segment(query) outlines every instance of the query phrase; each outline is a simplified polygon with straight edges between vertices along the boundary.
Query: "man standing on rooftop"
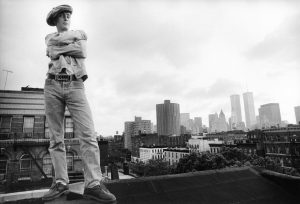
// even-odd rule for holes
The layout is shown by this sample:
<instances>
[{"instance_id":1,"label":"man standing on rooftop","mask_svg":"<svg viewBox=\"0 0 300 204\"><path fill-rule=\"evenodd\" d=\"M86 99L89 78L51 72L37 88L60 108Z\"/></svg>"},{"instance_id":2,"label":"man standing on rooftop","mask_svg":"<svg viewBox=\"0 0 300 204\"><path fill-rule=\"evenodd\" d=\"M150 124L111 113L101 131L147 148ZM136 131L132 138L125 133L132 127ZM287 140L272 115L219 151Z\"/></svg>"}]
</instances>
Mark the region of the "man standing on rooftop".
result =
<instances>
[{"instance_id":1,"label":"man standing on rooftop","mask_svg":"<svg viewBox=\"0 0 300 204\"><path fill-rule=\"evenodd\" d=\"M84 31L78 30L74 31L69 29L71 16L73 12L72 6L67 5L61 5L52 9L49 13L46 20L49 26L56 26L58 32L48 34L45 39L47 47L47 55L50 59L44 90L45 104L45 110L50 132L50 143L49 150L54 168L55 176L53 184L48 192L43 196L43 200L52 200L68 192L69 188L68 186L69 180L67 170L66 152L64 141L64 119L65 107L67 106L76 127L76 136L79 138L81 155L84 169L85 187L83 197L93 199L105 203L115 202L116 198L104 185L101 180L102 176L100 166L100 154L95 132L91 111L85 93L84 86L84 82L87 78L87 73L85 67L84 61L86 57L86 45L87 37Z\"/></svg>"}]
</instances>

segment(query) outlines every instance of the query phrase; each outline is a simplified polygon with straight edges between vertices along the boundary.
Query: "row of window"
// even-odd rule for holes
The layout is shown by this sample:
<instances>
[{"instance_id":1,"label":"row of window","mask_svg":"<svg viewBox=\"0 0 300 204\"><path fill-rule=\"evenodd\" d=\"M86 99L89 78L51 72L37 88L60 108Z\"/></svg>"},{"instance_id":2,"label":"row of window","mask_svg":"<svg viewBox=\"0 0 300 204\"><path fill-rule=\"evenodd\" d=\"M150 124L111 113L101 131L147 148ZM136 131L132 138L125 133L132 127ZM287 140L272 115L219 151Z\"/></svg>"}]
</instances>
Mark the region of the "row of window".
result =
<instances>
[{"instance_id":1,"label":"row of window","mask_svg":"<svg viewBox=\"0 0 300 204\"><path fill-rule=\"evenodd\" d=\"M23 154L20 158L19 163L19 167L20 173L25 172L30 172L32 169L32 161L31 157L27 154ZM43 157L43 160L42 164L43 170L47 176L51 177L52 175L52 163L51 158L49 154L48 154ZM5 175L7 174L8 163L9 159L4 155L0 155L0 180L5 179ZM68 171L70 171L74 170L74 157L72 153L68 152L67 153L67 158L66 156L67 162L67 167Z\"/></svg>"},{"instance_id":2,"label":"row of window","mask_svg":"<svg viewBox=\"0 0 300 204\"><path fill-rule=\"evenodd\" d=\"M170 157L168 158L172 157L173 158L175 154L175 157L176 159L179 158L185 157L183 156L187 154L186 153L172 152L168 152L170 151L166 152L165 151L166 156Z\"/></svg>"},{"instance_id":3,"label":"row of window","mask_svg":"<svg viewBox=\"0 0 300 204\"><path fill-rule=\"evenodd\" d=\"M292 148L288 146L277 146L273 145L269 146L269 144L266 148L266 153L271 153L286 154L290 154L292 153L296 155L296 156L300 156L300 147L292 147Z\"/></svg>"},{"instance_id":4,"label":"row of window","mask_svg":"<svg viewBox=\"0 0 300 204\"><path fill-rule=\"evenodd\" d=\"M0 117L0 133L9 133L11 132L12 116L4 116ZM34 116L24 116L23 119L23 132L26 133L33 133L34 131ZM66 117L64 122L65 124L65 133L72 133L74 130L73 119L72 121L71 117ZM45 130L45 134L46 138L49 138L49 129L47 120L45 120L45 127L44 125Z\"/></svg>"},{"instance_id":5,"label":"row of window","mask_svg":"<svg viewBox=\"0 0 300 204\"><path fill-rule=\"evenodd\" d=\"M220 148L216 147L218 148L215 148L211 147L211 153L220 153Z\"/></svg>"}]
</instances>

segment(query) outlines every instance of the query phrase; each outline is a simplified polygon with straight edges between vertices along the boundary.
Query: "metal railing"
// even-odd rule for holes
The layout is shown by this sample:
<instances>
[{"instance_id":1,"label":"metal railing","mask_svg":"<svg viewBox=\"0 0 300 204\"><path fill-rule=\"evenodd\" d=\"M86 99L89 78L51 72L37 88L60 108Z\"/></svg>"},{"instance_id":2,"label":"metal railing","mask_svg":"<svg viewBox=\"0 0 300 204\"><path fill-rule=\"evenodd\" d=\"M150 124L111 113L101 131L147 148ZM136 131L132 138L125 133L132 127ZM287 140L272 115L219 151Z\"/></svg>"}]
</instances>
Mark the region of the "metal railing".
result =
<instances>
[{"instance_id":1,"label":"metal railing","mask_svg":"<svg viewBox=\"0 0 300 204\"><path fill-rule=\"evenodd\" d=\"M50 140L51 139L45 138L19 138L18 136L18 138L13 135L9 135L3 139L2 137L0 140L0 148L1 146L4 147L14 145L38 145L49 144ZM79 139L77 138L65 138L64 140L66 144L79 144Z\"/></svg>"}]
</instances>

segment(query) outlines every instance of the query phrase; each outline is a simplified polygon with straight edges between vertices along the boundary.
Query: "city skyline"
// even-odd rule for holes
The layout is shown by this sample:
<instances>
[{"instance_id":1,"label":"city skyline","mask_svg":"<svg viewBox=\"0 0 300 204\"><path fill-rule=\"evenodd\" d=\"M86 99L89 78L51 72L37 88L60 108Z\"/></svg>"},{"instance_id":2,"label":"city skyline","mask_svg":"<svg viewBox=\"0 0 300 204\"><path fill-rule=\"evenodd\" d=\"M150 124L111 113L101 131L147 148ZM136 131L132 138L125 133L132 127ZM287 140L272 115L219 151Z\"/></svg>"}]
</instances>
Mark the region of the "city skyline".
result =
<instances>
[{"instance_id":1,"label":"city skyline","mask_svg":"<svg viewBox=\"0 0 300 204\"><path fill-rule=\"evenodd\" d=\"M74 10L71 21L71 29L83 29L88 35L88 54L86 65L89 77L85 84L86 92L93 114L96 131L105 136L124 131L124 121L130 121L135 115L156 122L156 114L155 105L167 99L179 104L181 112L190 114L191 118L202 117L203 124L208 126L208 114L222 111L228 118L230 114L230 95L243 93L249 91L253 92L256 116L261 105L271 103L280 103L281 119L292 123L296 122L294 108L300 105L299 56L300 28L298 19L300 15L299 7L300 3L295 1L218 1L117 1L65 0L62 4L71 4ZM6 80L6 72L2 69L13 71L8 76L5 90L19 90L23 87L43 88L49 60L45 55L45 37L48 33L55 32L55 28L46 25L46 14L54 7L63 2L56 0L34 0L20 1L0 0L0 89L4 88ZM242 110L242 117L245 121L245 114ZM244 103L240 108L244 111Z\"/></svg>"}]
</instances>

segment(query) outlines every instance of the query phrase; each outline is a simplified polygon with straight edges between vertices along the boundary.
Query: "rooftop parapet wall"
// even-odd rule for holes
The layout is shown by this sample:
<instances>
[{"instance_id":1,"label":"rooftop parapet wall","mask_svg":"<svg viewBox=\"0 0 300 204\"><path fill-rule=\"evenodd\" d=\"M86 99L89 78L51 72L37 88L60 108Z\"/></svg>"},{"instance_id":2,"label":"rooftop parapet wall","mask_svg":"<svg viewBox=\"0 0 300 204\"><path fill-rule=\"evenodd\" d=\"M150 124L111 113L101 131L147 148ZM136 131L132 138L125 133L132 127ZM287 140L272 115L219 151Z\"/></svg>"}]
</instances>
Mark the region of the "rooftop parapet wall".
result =
<instances>
[{"instance_id":1,"label":"rooftop parapet wall","mask_svg":"<svg viewBox=\"0 0 300 204\"><path fill-rule=\"evenodd\" d=\"M202 203L206 204L211 203L270 203L274 204L285 203L299 203L300 199L299 195L289 191L279 185L260 175L258 171L248 167L242 168L235 168L219 170L213 170L174 175L161 176L140 178L136 179L115 181L106 184L110 191L116 195L118 204L129 204L144 203L148 204L159 203ZM70 200L66 200L66 196L48 203L61 203L65 204L86 203L97 203L92 201L87 201L82 199ZM82 193L83 189L83 183L71 187L78 193ZM37 198L33 203L39 203Z\"/></svg>"}]
</instances>

